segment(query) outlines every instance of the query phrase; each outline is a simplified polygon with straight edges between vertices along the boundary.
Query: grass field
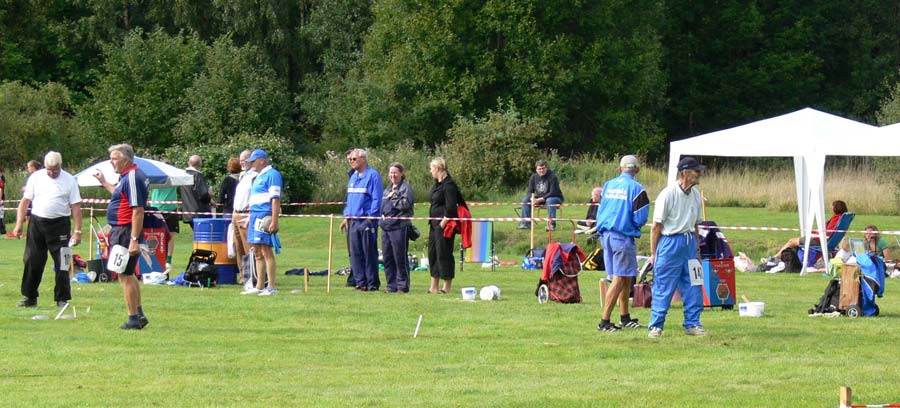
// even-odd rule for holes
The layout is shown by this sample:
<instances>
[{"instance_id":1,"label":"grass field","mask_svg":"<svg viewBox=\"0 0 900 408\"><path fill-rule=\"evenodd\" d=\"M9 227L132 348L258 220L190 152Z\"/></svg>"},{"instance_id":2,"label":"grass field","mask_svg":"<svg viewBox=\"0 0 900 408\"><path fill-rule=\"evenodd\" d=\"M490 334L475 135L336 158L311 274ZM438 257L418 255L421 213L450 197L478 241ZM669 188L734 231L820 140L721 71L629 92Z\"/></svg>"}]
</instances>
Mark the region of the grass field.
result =
<instances>
[{"instance_id":1,"label":"grass field","mask_svg":"<svg viewBox=\"0 0 900 408\"><path fill-rule=\"evenodd\" d=\"M73 304L79 313L76 320L35 321L33 314L53 314L51 273L46 273L38 309L18 309L13 306L18 299L24 241L0 238L0 367L0 406L72 407L105 406L554 406L739 406L744 407L837 406L839 386L852 385L856 403L900 402L893 373L898 362L896 335L900 329L900 302L889 279L879 318L809 318L805 313L818 299L828 281L820 276L738 274L738 294L766 302L766 316L756 319L739 317L737 312L706 310L701 318L711 336L693 339L682 334L680 305L674 305L664 336L656 341L648 339L644 330L608 334L595 331L600 314L597 281L603 273L583 272L580 282L585 302L577 305L537 304L533 292L539 273L506 266L493 273L474 264L458 272L450 295L426 295L428 272L413 272L411 294L360 293L344 287L337 276L330 294L325 292L325 277L312 277L309 293L291 293L303 287L301 277L279 275L280 295L268 298L239 296L237 286L204 289L144 285L144 305L151 323L143 332L124 332L116 328L126 316L119 284L73 285ZM283 223L284 252L278 257L279 270L300 267L326 269L328 219L292 218ZM710 208L707 216L723 225L796 226L796 214L749 208ZM772 252L792 234L725 230L734 247L756 258ZM497 241L503 244L502 260L520 260L529 239L511 223L496 226ZM503 290L500 302L462 302L458 288L496 284ZM875 222L885 229L900 229L897 217L859 215L853 227ZM184 267L190 250L190 233L178 236L175 265ZM335 234L335 269L347 265L342 237ZM508 216L509 208L477 207L474 216ZM637 309L631 314L647 323L650 310ZM424 315L419 338L412 337L418 315ZM537 242L543 247L547 236L541 233ZM422 241L412 251L422 253Z\"/></svg>"}]
</instances>

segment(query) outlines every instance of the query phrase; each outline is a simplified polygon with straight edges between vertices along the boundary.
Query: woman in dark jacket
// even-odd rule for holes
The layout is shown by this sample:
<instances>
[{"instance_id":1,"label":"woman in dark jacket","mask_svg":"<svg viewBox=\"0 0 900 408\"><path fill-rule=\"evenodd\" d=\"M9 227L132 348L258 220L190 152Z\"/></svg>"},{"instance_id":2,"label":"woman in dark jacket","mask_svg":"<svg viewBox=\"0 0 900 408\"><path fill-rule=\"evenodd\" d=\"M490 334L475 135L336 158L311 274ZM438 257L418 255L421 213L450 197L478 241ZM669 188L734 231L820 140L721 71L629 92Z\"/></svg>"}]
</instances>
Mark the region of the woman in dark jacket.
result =
<instances>
[{"instance_id":1,"label":"woman in dark jacket","mask_svg":"<svg viewBox=\"0 0 900 408\"><path fill-rule=\"evenodd\" d=\"M242 170L240 166L240 162L238 158L232 158L228 159L227 166L228 175L224 177L219 190L218 202L223 205L222 213L224 218L231 218L234 208L234 198L237 185L239 181L239 175Z\"/></svg>"},{"instance_id":2,"label":"woman in dark jacket","mask_svg":"<svg viewBox=\"0 0 900 408\"><path fill-rule=\"evenodd\" d=\"M431 175L436 181L429 194L431 206L429 216L430 231L428 245L428 256L430 268L431 282L429 294L448 293L451 288L451 282L455 275L454 242L455 234L448 238L444 238L444 226L453 218L457 218L457 205L465 203L456 184L448 173L445 159L438 157L431 161L430 166ZM442 288L438 288L439 280L443 280Z\"/></svg>"},{"instance_id":3,"label":"woman in dark jacket","mask_svg":"<svg viewBox=\"0 0 900 408\"><path fill-rule=\"evenodd\" d=\"M391 293L401 292L408 293L409 289L408 244L407 230L412 221L405 219L384 218L380 222L382 233L382 250L385 276L387 281L387 287L386 292ZM414 194L411 186L405 179L404 165L397 163L392 163L389 168L389 178L391 182L384 190L381 211L382 217L413 217Z\"/></svg>"}]
</instances>

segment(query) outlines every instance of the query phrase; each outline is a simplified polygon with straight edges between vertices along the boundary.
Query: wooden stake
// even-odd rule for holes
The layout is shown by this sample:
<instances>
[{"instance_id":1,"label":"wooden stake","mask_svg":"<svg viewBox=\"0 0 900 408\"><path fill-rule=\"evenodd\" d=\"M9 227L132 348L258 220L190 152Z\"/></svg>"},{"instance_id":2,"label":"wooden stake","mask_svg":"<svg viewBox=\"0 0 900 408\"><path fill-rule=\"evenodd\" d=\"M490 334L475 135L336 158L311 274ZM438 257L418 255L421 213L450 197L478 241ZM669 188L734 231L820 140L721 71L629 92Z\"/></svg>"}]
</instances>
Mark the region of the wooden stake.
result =
<instances>
[{"instance_id":1,"label":"wooden stake","mask_svg":"<svg viewBox=\"0 0 900 408\"><path fill-rule=\"evenodd\" d=\"M333 242L333 233L334 215L330 213L329 220L330 218L329 235L328 262L327 269L327 293L330 293L331 284L332 266Z\"/></svg>"},{"instance_id":2,"label":"wooden stake","mask_svg":"<svg viewBox=\"0 0 900 408\"><path fill-rule=\"evenodd\" d=\"M93 219L94 211L93 205L91 205L89 213L90 232L88 249L89 253L89 260L93 260L94 258L93 243L93 239L96 232L94 229Z\"/></svg>"},{"instance_id":3,"label":"wooden stake","mask_svg":"<svg viewBox=\"0 0 900 408\"><path fill-rule=\"evenodd\" d=\"M851 388L843 385L840 389L840 407L844 408L852 406L852 392Z\"/></svg>"},{"instance_id":4,"label":"wooden stake","mask_svg":"<svg viewBox=\"0 0 900 408\"><path fill-rule=\"evenodd\" d=\"M530 204L531 209L530 218L530 247L533 251L534 247L534 208L535 194L533 193L532 192Z\"/></svg>"}]
</instances>

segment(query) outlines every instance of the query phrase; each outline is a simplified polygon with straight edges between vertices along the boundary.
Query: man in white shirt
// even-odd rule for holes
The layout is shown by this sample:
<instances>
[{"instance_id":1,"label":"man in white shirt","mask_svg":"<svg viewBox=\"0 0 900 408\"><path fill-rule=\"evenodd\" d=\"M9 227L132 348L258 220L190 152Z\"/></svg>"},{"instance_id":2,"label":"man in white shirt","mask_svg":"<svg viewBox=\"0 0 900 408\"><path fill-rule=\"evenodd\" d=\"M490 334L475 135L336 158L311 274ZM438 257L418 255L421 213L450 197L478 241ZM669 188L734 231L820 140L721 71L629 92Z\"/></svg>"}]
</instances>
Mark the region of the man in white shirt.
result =
<instances>
[{"instance_id":1,"label":"man in white shirt","mask_svg":"<svg viewBox=\"0 0 900 408\"><path fill-rule=\"evenodd\" d=\"M649 323L649 337L656 338L662 335L666 317L675 289L679 290L683 300L684 324L685 333L690 336L703 336L707 334L700 322L700 315L703 309L703 298L701 287L692 281L688 265L693 260L699 263L698 238L698 224L703 220L700 191L695 188L706 167L702 165L693 157L683 157L678 164L678 182L663 188L655 202L651 232L651 254L649 262L653 263L654 277L652 290L651 319Z\"/></svg>"},{"instance_id":2,"label":"man in white shirt","mask_svg":"<svg viewBox=\"0 0 900 408\"><path fill-rule=\"evenodd\" d=\"M44 163L45 169L34 172L27 180L23 197L18 208L16 225L12 234L21 239L23 226L28 208L32 205L30 220L28 226L24 259L24 270L20 293L25 297L16 305L20 307L33 307L37 305L38 291L49 252L54 261L55 281L54 299L59 307L64 307L71 298L71 290L68 270L60 267L61 263L60 254L62 248L77 245L81 240L80 228L82 221L80 205L81 198L76 180L71 174L61 169L62 159L60 152L49 151L45 156ZM71 231L70 217L74 219L75 230Z\"/></svg>"},{"instance_id":3,"label":"man in white shirt","mask_svg":"<svg viewBox=\"0 0 900 408\"><path fill-rule=\"evenodd\" d=\"M250 189L257 174L255 170L251 167L247 159L251 155L251 150L245 150L239 155L240 165L243 170L240 176L238 185L235 190L235 195L233 204L234 208L232 218L232 227L234 230L234 248L241 279L240 283L244 283L243 256L249 253L250 245L248 238L248 230Z\"/></svg>"}]
</instances>

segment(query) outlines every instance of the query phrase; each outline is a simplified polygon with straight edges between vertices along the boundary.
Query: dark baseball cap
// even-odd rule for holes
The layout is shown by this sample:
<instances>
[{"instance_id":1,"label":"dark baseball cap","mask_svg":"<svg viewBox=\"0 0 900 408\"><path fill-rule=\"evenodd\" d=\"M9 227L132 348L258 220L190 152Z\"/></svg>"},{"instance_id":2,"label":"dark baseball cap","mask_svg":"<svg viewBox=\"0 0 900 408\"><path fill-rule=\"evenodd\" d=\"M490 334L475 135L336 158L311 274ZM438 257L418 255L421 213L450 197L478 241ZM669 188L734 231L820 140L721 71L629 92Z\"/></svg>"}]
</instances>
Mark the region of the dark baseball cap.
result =
<instances>
[{"instance_id":1,"label":"dark baseball cap","mask_svg":"<svg viewBox=\"0 0 900 408\"><path fill-rule=\"evenodd\" d=\"M691 170L702 171L706 170L706 166L700 164L694 157L684 156L678 163L677 168L679 171L684 170Z\"/></svg>"}]
</instances>

